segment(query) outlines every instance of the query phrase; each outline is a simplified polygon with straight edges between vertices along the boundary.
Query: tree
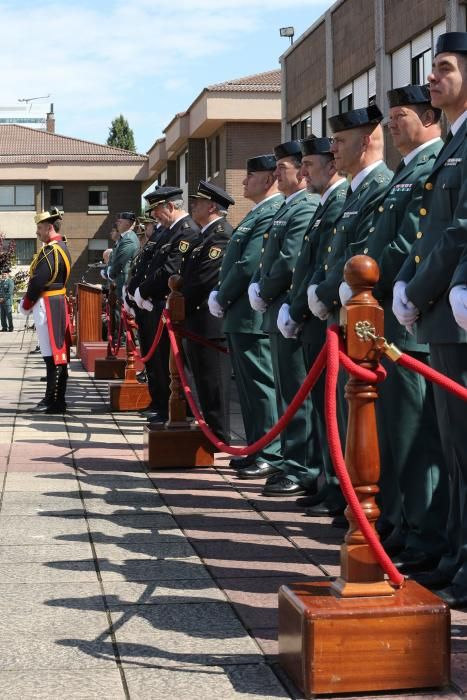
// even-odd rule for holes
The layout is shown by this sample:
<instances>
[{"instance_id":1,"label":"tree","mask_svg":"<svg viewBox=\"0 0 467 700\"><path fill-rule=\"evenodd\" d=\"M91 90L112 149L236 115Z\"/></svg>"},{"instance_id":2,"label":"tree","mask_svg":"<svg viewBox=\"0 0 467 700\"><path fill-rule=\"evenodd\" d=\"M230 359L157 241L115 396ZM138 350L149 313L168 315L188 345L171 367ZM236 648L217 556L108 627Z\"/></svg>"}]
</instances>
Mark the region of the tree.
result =
<instances>
[{"instance_id":1,"label":"tree","mask_svg":"<svg viewBox=\"0 0 467 700\"><path fill-rule=\"evenodd\" d=\"M134 152L136 151L133 131L129 126L128 121L121 115L114 119L109 130L109 136L107 140L107 145L112 146Z\"/></svg>"},{"instance_id":2,"label":"tree","mask_svg":"<svg viewBox=\"0 0 467 700\"><path fill-rule=\"evenodd\" d=\"M0 231L0 271L4 268L10 268L14 265L15 259L15 242L12 240L6 242L6 236L4 232Z\"/></svg>"}]
</instances>

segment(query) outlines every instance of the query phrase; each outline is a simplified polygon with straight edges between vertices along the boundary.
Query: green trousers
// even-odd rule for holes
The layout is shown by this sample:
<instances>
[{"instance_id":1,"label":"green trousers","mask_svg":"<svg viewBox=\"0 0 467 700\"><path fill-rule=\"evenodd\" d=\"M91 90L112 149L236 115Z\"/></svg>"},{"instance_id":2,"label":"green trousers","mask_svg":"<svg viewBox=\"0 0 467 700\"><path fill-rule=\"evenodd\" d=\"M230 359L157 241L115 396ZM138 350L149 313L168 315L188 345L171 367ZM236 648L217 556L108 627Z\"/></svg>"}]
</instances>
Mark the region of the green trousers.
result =
<instances>
[{"instance_id":1,"label":"green trousers","mask_svg":"<svg viewBox=\"0 0 467 700\"><path fill-rule=\"evenodd\" d=\"M234 372L245 431L247 443L251 444L260 438L271 428L275 425L278 419L269 338L265 335L241 333L227 333L231 361ZM280 438L278 435L273 441L257 454L257 461L264 461L278 468L282 463L281 446Z\"/></svg>"}]
</instances>

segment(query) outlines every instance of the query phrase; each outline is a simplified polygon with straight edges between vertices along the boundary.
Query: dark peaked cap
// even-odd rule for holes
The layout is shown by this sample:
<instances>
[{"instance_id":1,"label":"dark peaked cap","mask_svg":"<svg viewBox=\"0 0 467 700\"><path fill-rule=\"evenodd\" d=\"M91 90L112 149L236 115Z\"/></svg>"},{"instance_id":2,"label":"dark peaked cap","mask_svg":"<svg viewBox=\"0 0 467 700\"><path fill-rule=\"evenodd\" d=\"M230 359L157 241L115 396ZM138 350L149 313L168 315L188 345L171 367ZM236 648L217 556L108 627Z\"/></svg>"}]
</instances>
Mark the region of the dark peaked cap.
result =
<instances>
[{"instance_id":1,"label":"dark peaked cap","mask_svg":"<svg viewBox=\"0 0 467 700\"><path fill-rule=\"evenodd\" d=\"M325 137L317 138L319 137L312 137L314 138L305 139L300 142L301 151L303 156L310 155L325 155L327 154L332 155L331 150L331 144L329 138Z\"/></svg>"},{"instance_id":2,"label":"dark peaked cap","mask_svg":"<svg viewBox=\"0 0 467 700\"><path fill-rule=\"evenodd\" d=\"M435 55L436 56L441 53L467 53L467 32L448 32L439 36L436 44Z\"/></svg>"},{"instance_id":3,"label":"dark peaked cap","mask_svg":"<svg viewBox=\"0 0 467 700\"><path fill-rule=\"evenodd\" d=\"M120 219L132 221L136 221L136 217L135 213L131 212L121 212L116 215L116 219Z\"/></svg>"},{"instance_id":4,"label":"dark peaked cap","mask_svg":"<svg viewBox=\"0 0 467 700\"><path fill-rule=\"evenodd\" d=\"M253 172L268 171L274 171L276 167L276 159L274 154L264 154L266 155L261 155L247 159L246 167L247 171Z\"/></svg>"},{"instance_id":5,"label":"dark peaked cap","mask_svg":"<svg viewBox=\"0 0 467 700\"><path fill-rule=\"evenodd\" d=\"M371 124L378 125L383 119L383 115L376 105L370 105L369 107L351 110L345 113L336 115L329 118L328 121L330 127L333 133Z\"/></svg>"},{"instance_id":6,"label":"dark peaked cap","mask_svg":"<svg viewBox=\"0 0 467 700\"><path fill-rule=\"evenodd\" d=\"M145 199L148 204L148 207L146 207L146 211L168 201L181 198L180 197L183 193L183 189L170 186L160 187L162 186L157 186L154 190L146 195L145 194Z\"/></svg>"},{"instance_id":7,"label":"dark peaked cap","mask_svg":"<svg viewBox=\"0 0 467 700\"><path fill-rule=\"evenodd\" d=\"M200 199L204 199L216 202L226 209L231 205L235 204L235 200L222 189L211 183L203 180L200 180L197 193L189 196L191 198Z\"/></svg>"},{"instance_id":8,"label":"dark peaked cap","mask_svg":"<svg viewBox=\"0 0 467 700\"><path fill-rule=\"evenodd\" d=\"M274 153L277 160L290 156L295 157L301 160L302 154L300 146L300 143L297 139L292 141L286 142L279 145L274 148Z\"/></svg>"},{"instance_id":9,"label":"dark peaked cap","mask_svg":"<svg viewBox=\"0 0 467 700\"><path fill-rule=\"evenodd\" d=\"M387 91L387 95L390 108L415 104L421 104L430 103L431 99L429 90L426 85L408 85L406 86L397 88Z\"/></svg>"}]
</instances>

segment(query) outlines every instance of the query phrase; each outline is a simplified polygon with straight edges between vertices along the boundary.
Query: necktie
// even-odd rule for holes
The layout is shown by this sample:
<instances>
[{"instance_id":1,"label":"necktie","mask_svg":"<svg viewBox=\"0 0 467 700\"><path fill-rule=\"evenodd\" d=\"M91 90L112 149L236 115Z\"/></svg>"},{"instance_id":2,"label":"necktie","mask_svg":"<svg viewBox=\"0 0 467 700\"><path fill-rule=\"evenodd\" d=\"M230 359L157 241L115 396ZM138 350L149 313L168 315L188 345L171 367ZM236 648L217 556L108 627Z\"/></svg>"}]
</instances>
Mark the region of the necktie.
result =
<instances>
[{"instance_id":1,"label":"necktie","mask_svg":"<svg viewBox=\"0 0 467 700\"><path fill-rule=\"evenodd\" d=\"M347 190L346 196L346 200L347 199L352 195L353 191L350 185Z\"/></svg>"}]
</instances>

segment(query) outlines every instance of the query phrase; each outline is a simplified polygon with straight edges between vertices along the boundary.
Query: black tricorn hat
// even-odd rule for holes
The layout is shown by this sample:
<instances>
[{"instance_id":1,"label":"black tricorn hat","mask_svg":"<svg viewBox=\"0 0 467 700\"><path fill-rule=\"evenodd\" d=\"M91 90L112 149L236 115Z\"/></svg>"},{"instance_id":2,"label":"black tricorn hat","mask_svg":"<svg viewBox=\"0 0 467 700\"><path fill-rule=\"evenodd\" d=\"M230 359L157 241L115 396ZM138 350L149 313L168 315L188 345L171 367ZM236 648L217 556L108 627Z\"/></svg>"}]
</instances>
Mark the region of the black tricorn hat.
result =
<instances>
[{"instance_id":1,"label":"black tricorn hat","mask_svg":"<svg viewBox=\"0 0 467 700\"><path fill-rule=\"evenodd\" d=\"M301 160L302 154L300 146L300 142L298 140L294 140L283 143L279 145L274 148L274 153L277 160L290 156L295 157Z\"/></svg>"},{"instance_id":2,"label":"black tricorn hat","mask_svg":"<svg viewBox=\"0 0 467 700\"><path fill-rule=\"evenodd\" d=\"M145 199L148 204L146 208L146 212L157 206L170 200L179 199L183 192L181 188L170 186L156 186L154 190L146 195L145 194Z\"/></svg>"},{"instance_id":3,"label":"black tricorn hat","mask_svg":"<svg viewBox=\"0 0 467 700\"><path fill-rule=\"evenodd\" d=\"M305 139L300 142L301 151L303 156L310 155L332 155L331 150L331 143L329 138L325 137L313 137L311 138Z\"/></svg>"},{"instance_id":4,"label":"black tricorn hat","mask_svg":"<svg viewBox=\"0 0 467 700\"><path fill-rule=\"evenodd\" d=\"M274 154L264 154L266 155L261 155L247 159L246 167L247 171L251 172L270 171L274 171L276 167L276 158Z\"/></svg>"},{"instance_id":5,"label":"black tricorn hat","mask_svg":"<svg viewBox=\"0 0 467 700\"><path fill-rule=\"evenodd\" d=\"M330 117L328 120L329 125L333 133L372 124L377 125L383 120L383 114L376 105L371 105L364 108L354 109L342 114L340 114Z\"/></svg>"},{"instance_id":6,"label":"black tricorn hat","mask_svg":"<svg viewBox=\"0 0 467 700\"><path fill-rule=\"evenodd\" d=\"M136 216L134 212L126 211L125 212L121 212L116 215L116 219L121 219L131 221L136 221Z\"/></svg>"},{"instance_id":7,"label":"black tricorn hat","mask_svg":"<svg viewBox=\"0 0 467 700\"><path fill-rule=\"evenodd\" d=\"M441 53L467 53L467 32L449 32L440 35L436 41L435 56Z\"/></svg>"},{"instance_id":8,"label":"black tricorn hat","mask_svg":"<svg viewBox=\"0 0 467 700\"><path fill-rule=\"evenodd\" d=\"M222 189L219 187L211 183L204 180L200 180L198 187L197 193L189 196L196 199L205 199L216 202L226 209L231 205L235 204L235 200Z\"/></svg>"},{"instance_id":9,"label":"black tricorn hat","mask_svg":"<svg viewBox=\"0 0 467 700\"><path fill-rule=\"evenodd\" d=\"M428 86L424 85L408 85L406 86L397 88L387 91L387 95L390 109L391 107L406 106L414 104L419 104L430 103L431 99Z\"/></svg>"}]
</instances>

